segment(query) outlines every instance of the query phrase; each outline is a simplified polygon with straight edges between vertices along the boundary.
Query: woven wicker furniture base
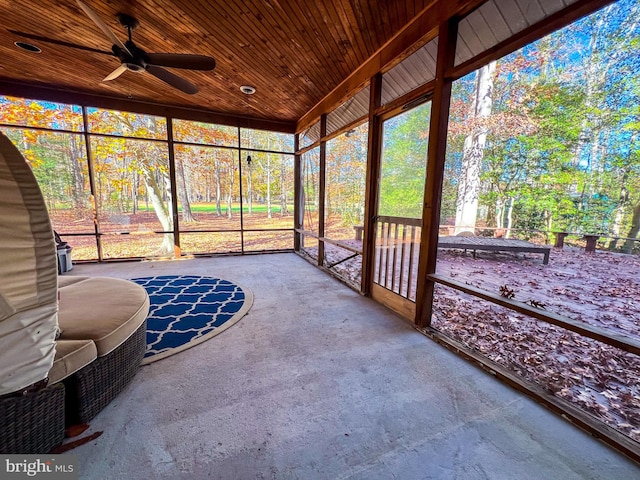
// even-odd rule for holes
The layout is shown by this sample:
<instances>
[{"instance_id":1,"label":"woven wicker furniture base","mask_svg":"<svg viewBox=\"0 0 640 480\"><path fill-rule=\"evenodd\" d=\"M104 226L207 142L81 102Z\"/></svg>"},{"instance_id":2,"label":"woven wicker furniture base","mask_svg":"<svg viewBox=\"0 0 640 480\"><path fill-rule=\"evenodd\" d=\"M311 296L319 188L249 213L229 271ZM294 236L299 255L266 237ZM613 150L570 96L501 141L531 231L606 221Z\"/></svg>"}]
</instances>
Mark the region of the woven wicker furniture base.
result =
<instances>
[{"instance_id":1,"label":"woven wicker furniture base","mask_svg":"<svg viewBox=\"0 0 640 480\"><path fill-rule=\"evenodd\" d=\"M67 395L66 402L66 425L72 425L89 422L112 400L121 392L134 376L138 370L146 350L146 319L137 330L122 344L110 353L97 359L64 381Z\"/></svg>"},{"instance_id":2,"label":"woven wicker furniture base","mask_svg":"<svg viewBox=\"0 0 640 480\"><path fill-rule=\"evenodd\" d=\"M65 398L65 389L63 383L57 383L41 390L20 396L0 399L0 454L42 454L47 453L60 444L64 440L65 418L64 402Z\"/></svg>"}]
</instances>

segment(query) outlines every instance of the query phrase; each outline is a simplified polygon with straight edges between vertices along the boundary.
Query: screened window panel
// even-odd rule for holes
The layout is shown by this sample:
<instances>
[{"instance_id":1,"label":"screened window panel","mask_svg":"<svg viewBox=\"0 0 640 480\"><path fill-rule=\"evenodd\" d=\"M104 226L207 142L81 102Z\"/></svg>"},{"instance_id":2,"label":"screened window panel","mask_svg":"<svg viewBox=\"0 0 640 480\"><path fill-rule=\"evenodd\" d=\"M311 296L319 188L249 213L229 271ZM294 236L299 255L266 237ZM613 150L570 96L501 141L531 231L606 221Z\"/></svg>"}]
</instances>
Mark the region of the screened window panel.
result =
<instances>
[{"instance_id":1,"label":"screened window panel","mask_svg":"<svg viewBox=\"0 0 640 480\"><path fill-rule=\"evenodd\" d=\"M315 148L302 155L301 162L301 166L302 192L304 204L303 221L302 225L303 229L318 234L319 214L319 177L320 173L319 148Z\"/></svg>"},{"instance_id":2,"label":"screened window panel","mask_svg":"<svg viewBox=\"0 0 640 480\"><path fill-rule=\"evenodd\" d=\"M364 123L356 128L327 141L326 164L325 223L325 236L334 240L344 241L352 243L354 247L361 248L362 235L361 230L364 224L365 190L367 155L368 123ZM353 227L360 227L359 232Z\"/></svg>"},{"instance_id":3,"label":"screened window panel","mask_svg":"<svg viewBox=\"0 0 640 480\"><path fill-rule=\"evenodd\" d=\"M80 106L57 103L39 100L28 99L6 96L0 96L0 123L9 125L45 128L59 130L82 131L83 127L82 110Z\"/></svg>"},{"instance_id":4,"label":"screened window panel","mask_svg":"<svg viewBox=\"0 0 640 480\"><path fill-rule=\"evenodd\" d=\"M221 232L211 233L213 232L201 233L181 232L180 239L182 254L186 255L193 254L206 254L211 253L215 254L238 253L242 251L241 244L241 232Z\"/></svg>"},{"instance_id":5,"label":"screened window panel","mask_svg":"<svg viewBox=\"0 0 640 480\"><path fill-rule=\"evenodd\" d=\"M294 227L294 177L293 172L294 159L293 155L250 151L241 152L242 166L243 218L244 229L277 229Z\"/></svg>"},{"instance_id":6,"label":"screened window panel","mask_svg":"<svg viewBox=\"0 0 640 480\"><path fill-rule=\"evenodd\" d=\"M95 108L87 108L87 112L88 128L90 133L113 135L139 138L167 140L167 121L165 117L146 115L129 112L110 110Z\"/></svg>"},{"instance_id":7,"label":"screened window panel","mask_svg":"<svg viewBox=\"0 0 640 480\"><path fill-rule=\"evenodd\" d=\"M144 140L135 140L113 137L95 137L90 138L93 158L97 209L101 232L137 232L168 231L173 230L171 210L171 189L170 185L167 143Z\"/></svg>"},{"instance_id":8,"label":"screened window panel","mask_svg":"<svg viewBox=\"0 0 640 480\"><path fill-rule=\"evenodd\" d=\"M175 119L172 120L174 141L210 145L236 147L238 146L238 128L231 126L213 124L207 123Z\"/></svg>"},{"instance_id":9,"label":"screened window panel","mask_svg":"<svg viewBox=\"0 0 640 480\"><path fill-rule=\"evenodd\" d=\"M283 152L288 152L293 153L294 149L294 138L293 134L243 128L240 128L240 136L242 148Z\"/></svg>"},{"instance_id":10,"label":"screened window panel","mask_svg":"<svg viewBox=\"0 0 640 480\"><path fill-rule=\"evenodd\" d=\"M84 136L80 134L4 127L0 129L19 149L31 167L46 203L53 227L59 234L94 232L93 214Z\"/></svg>"},{"instance_id":11,"label":"screened window panel","mask_svg":"<svg viewBox=\"0 0 640 480\"><path fill-rule=\"evenodd\" d=\"M238 156L238 151L234 149L175 144L176 180L180 231L207 230L240 230L240 190Z\"/></svg>"}]
</instances>

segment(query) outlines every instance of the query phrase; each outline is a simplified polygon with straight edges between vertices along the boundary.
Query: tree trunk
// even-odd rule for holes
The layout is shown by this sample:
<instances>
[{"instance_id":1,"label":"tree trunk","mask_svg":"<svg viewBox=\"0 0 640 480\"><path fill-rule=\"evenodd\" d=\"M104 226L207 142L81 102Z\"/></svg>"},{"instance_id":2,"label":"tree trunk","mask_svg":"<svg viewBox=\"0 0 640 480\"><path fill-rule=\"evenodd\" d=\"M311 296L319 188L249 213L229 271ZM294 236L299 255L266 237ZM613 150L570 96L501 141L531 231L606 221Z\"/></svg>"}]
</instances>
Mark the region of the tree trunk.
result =
<instances>
[{"instance_id":1,"label":"tree trunk","mask_svg":"<svg viewBox=\"0 0 640 480\"><path fill-rule=\"evenodd\" d=\"M505 236L507 239L511 237L511 231L513 223L513 214L514 198L510 196L509 201L509 206L507 216L507 228Z\"/></svg>"},{"instance_id":2,"label":"tree trunk","mask_svg":"<svg viewBox=\"0 0 640 480\"><path fill-rule=\"evenodd\" d=\"M221 182L219 165L217 161L215 163L215 176L216 198L216 212L217 216L222 216L221 203Z\"/></svg>"},{"instance_id":3,"label":"tree trunk","mask_svg":"<svg viewBox=\"0 0 640 480\"><path fill-rule=\"evenodd\" d=\"M608 249L614 251L617 247L618 238L615 238L620 236L620 232L626 211L627 211L627 201L622 194L620 201L615 210L614 218L612 226L611 231L613 238L609 241Z\"/></svg>"},{"instance_id":4,"label":"tree trunk","mask_svg":"<svg viewBox=\"0 0 640 480\"><path fill-rule=\"evenodd\" d=\"M287 213L287 202L285 182L286 178L285 177L285 170L286 164L285 166L284 156L282 156L283 161L281 163L280 183L281 197L280 215L284 217Z\"/></svg>"},{"instance_id":5,"label":"tree trunk","mask_svg":"<svg viewBox=\"0 0 640 480\"><path fill-rule=\"evenodd\" d=\"M629 204L629 192L627 188L627 183L631 169L625 169L620 172L620 191L618 203L614 211L614 217L611 230L613 237L619 237L621 231L625 216L628 210ZM613 238L608 245L609 250L614 250L617 248L618 238ZM635 145L636 143L638 135L636 131L631 137L630 141L630 145ZM632 154L630 149L629 155Z\"/></svg>"},{"instance_id":6,"label":"tree trunk","mask_svg":"<svg viewBox=\"0 0 640 480\"><path fill-rule=\"evenodd\" d=\"M210 172L207 172L206 178L205 193L205 202L207 203L211 203L212 201L212 193L211 184L213 183L212 175L211 177Z\"/></svg>"},{"instance_id":7,"label":"tree trunk","mask_svg":"<svg viewBox=\"0 0 640 480\"><path fill-rule=\"evenodd\" d=\"M229 192L227 196L227 217L230 221L233 217L233 184L235 179L233 173L233 168L229 167Z\"/></svg>"},{"instance_id":8,"label":"tree trunk","mask_svg":"<svg viewBox=\"0 0 640 480\"><path fill-rule=\"evenodd\" d=\"M271 161L270 159L271 155L267 153L267 218L272 218L271 205Z\"/></svg>"},{"instance_id":9,"label":"tree trunk","mask_svg":"<svg viewBox=\"0 0 640 480\"><path fill-rule=\"evenodd\" d=\"M84 161L81 154L82 150L78 144L76 135L70 135L70 160L73 180L72 187L72 193L75 213L78 218L83 218L86 211L86 206L84 200L84 175L82 171L82 165Z\"/></svg>"},{"instance_id":10,"label":"tree trunk","mask_svg":"<svg viewBox=\"0 0 640 480\"><path fill-rule=\"evenodd\" d=\"M147 193L158 219L160 222L164 231L173 231L173 221L171 213L171 206L164 203L162 198L163 193L156 179L155 172L145 164L141 163L141 167L143 178L145 182ZM173 254L174 250L174 243L173 234L168 233L164 235L163 242L160 249L161 253L166 254Z\"/></svg>"},{"instance_id":11,"label":"tree trunk","mask_svg":"<svg viewBox=\"0 0 640 480\"><path fill-rule=\"evenodd\" d=\"M251 215L252 213L252 202L253 198L252 183L252 169L251 165L248 166L249 174L247 178L248 186L247 196L248 206L248 214Z\"/></svg>"},{"instance_id":12,"label":"tree trunk","mask_svg":"<svg viewBox=\"0 0 640 480\"><path fill-rule=\"evenodd\" d=\"M227 213L228 219L232 219L232 207L233 193L233 189L235 178L233 167L230 163L229 168L229 181L228 200L228 204Z\"/></svg>"},{"instance_id":13,"label":"tree trunk","mask_svg":"<svg viewBox=\"0 0 640 480\"><path fill-rule=\"evenodd\" d=\"M488 128L482 124L464 140L462 170L458 190L456 205L455 235L467 231L474 233L477 216L482 163ZM481 122L491 114L493 86L493 77L496 65L495 61L479 69L474 89L473 102L470 119L478 118Z\"/></svg>"},{"instance_id":14,"label":"tree trunk","mask_svg":"<svg viewBox=\"0 0 640 480\"><path fill-rule=\"evenodd\" d=\"M102 207L103 192L102 177L103 176L98 173L94 174L95 182L94 210L94 215L101 211Z\"/></svg>"},{"instance_id":15,"label":"tree trunk","mask_svg":"<svg viewBox=\"0 0 640 480\"><path fill-rule=\"evenodd\" d=\"M625 253L631 254L633 251L635 241L631 239L637 238L640 230L640 198L636 203L633 208L633 212L631 224L631 227L627 235L628 240L626 240L623 249Z\"/></svg>"},{"instance_id":16,"label":"tree trunk","mask_svg":"<svg viewBox=\"0 0 640 480\"><path fill-rule=\"evenodd\" d=\"M132 213L135 215L139 209L138 204L139 176L138 171L134 170L133 174L132 187Z\"/></svg>"},{"instance_id":17,"label":"tree trunk","mask_svg":"<svg viewBox=\"0 0 640 480\"><path fill-rule=\"evenodd\" d=\"M182 210L181 218L183 222L188 223L194 222L196 221L192 214L191 207L188 195L187 184L185 178L184 165L180 159L176 158L175 161L175 168L178 199L179 199Z\"/></svg>"},{"instance_id":18,"label":"tree trunk","mask_svg":"<svg viewBox=\"0 0 640 480\"><path fill-rule=\"evenodd\" d=\"M545 243L548 243L550 239L551 234L553 227L553 216L551 212L547 210L545 210L544 215L545 215L546 223L546 229L545 236L546 240Z\"/></svg>"},{"instance_id":19,"label":"tree trunk","mask_svg":"<svg viewBox=\"0 0 640 480\"><path fill-rule=\"evenodd\" d=\"M505 205L502 199L498 199L496 202L496 227L499 228L504 228L504 221Z\"/></svg>"}]
</instances>

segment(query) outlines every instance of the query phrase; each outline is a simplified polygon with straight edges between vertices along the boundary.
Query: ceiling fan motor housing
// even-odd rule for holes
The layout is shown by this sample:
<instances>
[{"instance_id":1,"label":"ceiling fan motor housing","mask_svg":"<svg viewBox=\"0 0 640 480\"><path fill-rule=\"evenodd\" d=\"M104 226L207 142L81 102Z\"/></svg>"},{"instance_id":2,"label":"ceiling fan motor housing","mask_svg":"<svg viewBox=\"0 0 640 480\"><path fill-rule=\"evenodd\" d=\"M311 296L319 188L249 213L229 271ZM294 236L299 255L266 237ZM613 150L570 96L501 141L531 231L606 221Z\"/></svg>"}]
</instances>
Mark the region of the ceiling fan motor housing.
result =
<instances>
[{"instance_id":1,"label":"ceiling fan motor housing","mask_svg":"<svg viewBox=\"0 0 640 480\"><path fill-rule=\"evenodd\" d=\"M129 40L124 44L128 52L122 49L118 45L113 45L112 50L114 54L129 71L136 72L141 72L145 71L148 61L146 57L146 52L136 46L133 42Z\"/></svg>"},{"instance_id":2,"label":"ceiling fan motor housing","mask_svg":"<svg viewBox=\"0 0 640 480\"><path fill-rule=\"evenodd\" d=\"M88 6L81 0L76 0L79 6L102 31L112 43L112 54L120 60L121 65L103 80L110 81L116 79L126 70L138 73L146 71L165 83L188 94L194 94L198 92L198 88L187 80L164 69L163 67L197 70L212 70L215 66L215 59L204 55L160 53L148 54L143 50L137 47L132 40L132 31L140 25L137 19L127 14L121 13L117 14L118 21L127 29L128 40L123 43L118 38L100 18L97 13Z\"/></svg>"}]
</instances>

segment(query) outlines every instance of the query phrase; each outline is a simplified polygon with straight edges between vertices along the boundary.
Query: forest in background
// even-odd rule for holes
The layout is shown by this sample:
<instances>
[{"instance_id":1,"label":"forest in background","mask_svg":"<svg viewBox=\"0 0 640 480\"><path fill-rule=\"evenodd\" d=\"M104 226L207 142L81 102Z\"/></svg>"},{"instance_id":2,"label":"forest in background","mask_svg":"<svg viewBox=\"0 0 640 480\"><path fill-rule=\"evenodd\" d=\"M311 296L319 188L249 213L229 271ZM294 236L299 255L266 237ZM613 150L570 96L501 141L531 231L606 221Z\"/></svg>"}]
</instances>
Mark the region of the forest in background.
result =
<instances>
[{"instance_id":1,"label":"forest in background","mask_svg":"<svg viewBox=\"0 0 640 480\"><path fill-rule=\"evenodd\" d=\"M637 2L623 0L488 65L453 84L441 217L441 224L455 225L455 233L485 227L505 230L507 237L532 238L536 232L566 231L584 234L595 233L617 238L637 238L640 221L640 145L638 137L640 108L639 11ZM238 155L237 129L177 120L174 124L177 198L182 229L207 229L223 220L236 229L242 185L244 210L250 216L289 217L293 209L293 156L244 151ZM135 229L172 230L166 120L162 118L88 108L88 124L91 135L98 219L107 231ZM58 227L73 232L93 232L93 220L86 149L83 134L2 127L31 161L55 220L56 212L73 212L73 219ZM380 192L381 214L420 218L429 123L426 103L385 122L383 167ZM340 237L350 237L351 227L363 223L367 136L365 124L328 142L326 204L330 230ZM83 125L81 107L0 97L0 124L81 132ZM317 217L319 164L303 165L307 226ZM252 130L254 139L242 138L243 147L270 150L293 151L291 138ZM131 215L149 211L155 214L142 225L131 225ZM609 247L632 251L633 240L610 241ZM173 239L167 234L162 249L168 251Z\"/></svg>"},{"instance_id":2,"label":"forest in background","mask_svg":"<svg viewBox=\"0 0 640 480\"><path fill-rule=\"evenodd\" d=\"M481 222L486 226L527 230L562 231L636 238L640 221L640 57L637 52L640 40L640 5L635 1L623 0L482 68L454 83L448 142L447 174L443 192L442 223L454 222L458 230ZM633 241L621 245L630 252Z\"/></svg>"},{"instance_id":3,"label":"forest in background","mask_svg":"<svg viewBox=\"0 0 640 480\"><path fill-rule=\"evenodd\" d=\"M0 123L17 127L1 127L27 158L41 187L55 228L61 233L94 233L94 216L102 232L171 232L174 228L166 118L87 107L88 145L91 152L91 174L89 170L81 107L7 97L0 97ZM252 149L293 152L292 136L271 132L243 129L235 128L178 120L173 123L176 192L181 230L240 230L240 203L249 228L293 228L293 155L258 151ZM109 256L142 256L172 254L174 250L173 234L167 233L156 237L152 251L144 244L118 252L114 244ZM237 235L220 247L224 251L236 251ZM213 245L199 244L202 252L212 251ZM241 186L240 168L244 169ZM78 258L84 258L82 252L77 252ZM91 181L95 197L91 195Z\"/></svg>"},{"instance_id":4,"label":"forest in background","mask_svg":"<svg viewBox=\"0 0 640 480\"><path fill-rule=\"evenodd\" d=\"M640 57L637 52L640 45L640 5L635 1L623 0L490 64L454 82L450 113L445 173L440 223L455 226L455 233L482 227L504 228L510 236L511 229L520 231L520 237L534 236L534 232L564 231L636 239L640 221ZM385 123L383 169L380 200L388 214L417 218L421 216L426 145L428 141L428 119L423 107L417 107ZM609 246L631 251L634 241L612 241ZM385 170L395 179L385 183Z\"/></svg>"}]
</instances>

